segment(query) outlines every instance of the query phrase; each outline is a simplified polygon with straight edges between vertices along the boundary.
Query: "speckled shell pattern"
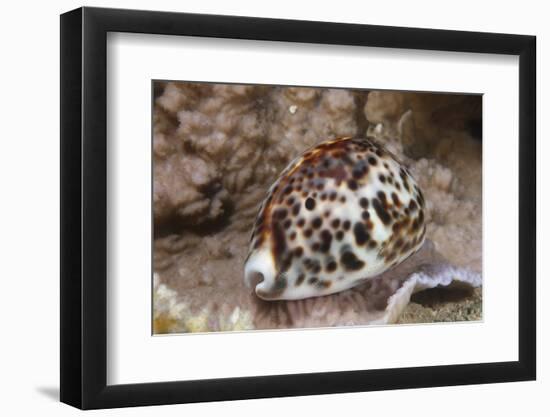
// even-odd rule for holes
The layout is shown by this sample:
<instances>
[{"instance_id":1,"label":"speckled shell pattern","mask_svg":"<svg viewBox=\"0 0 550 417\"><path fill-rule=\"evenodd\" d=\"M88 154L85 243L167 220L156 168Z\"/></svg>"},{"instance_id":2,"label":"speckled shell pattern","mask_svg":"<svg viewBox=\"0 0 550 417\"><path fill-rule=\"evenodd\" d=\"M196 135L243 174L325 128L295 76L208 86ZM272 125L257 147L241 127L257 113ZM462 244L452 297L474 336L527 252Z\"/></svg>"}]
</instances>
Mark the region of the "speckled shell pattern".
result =
<instances>
[{"instance_id":1,"label":"speckled shell pattern","mask_svg":"<svg viewBox=\"0 0 550 417\"><path fill-rule=\"evenodd\" d=\"M347 137L322 142L291 162L271 187L260 208L251 237L249 254L245 263L245 283L255 287L256 296L266 300L297 299L327 295L348 289L382 273L408 258L423 245L425 234L425 200L418 185L405 166L383 146L372 138L354 138Z\"/></svg>"}]
</instances>

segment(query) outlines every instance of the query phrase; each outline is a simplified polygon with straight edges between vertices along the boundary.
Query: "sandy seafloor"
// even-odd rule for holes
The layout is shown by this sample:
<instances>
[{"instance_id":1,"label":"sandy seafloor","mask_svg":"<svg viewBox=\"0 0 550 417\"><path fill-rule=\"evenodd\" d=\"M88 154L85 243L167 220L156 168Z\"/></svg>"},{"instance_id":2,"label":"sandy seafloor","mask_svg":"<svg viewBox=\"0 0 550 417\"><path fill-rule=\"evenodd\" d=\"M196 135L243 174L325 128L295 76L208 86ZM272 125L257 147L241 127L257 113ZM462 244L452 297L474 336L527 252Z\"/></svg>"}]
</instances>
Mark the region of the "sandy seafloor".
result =
<instances>
[{"instance_id":1,"label":"sandy seafloor","mask_svg":"<svg viewBox=\"0 0 550 417\"><path fill-rule=\"evenodd\" d=\"M482 316L482 287L454 286L418 292L394 314L387 315L388 299L414 271L414 264L372 283L369 288L359 287L331 296L313 298L297 302L260 300L243 283L243 270L251 229L259 206L268 188L287 164L309 147L327 139L343 136L374 136L406 164L423 191L426 201L427 238L433 243L433 251L424 262L436 263L454 276L482 276L482 173L481 96L284 87L227 85L160 82L155 85L153 152L154 195L154 283L153 308L155 333L224 331L257 329L317 327L379 323L417 323L480 320Z\"/></svg>"}]
</instances>

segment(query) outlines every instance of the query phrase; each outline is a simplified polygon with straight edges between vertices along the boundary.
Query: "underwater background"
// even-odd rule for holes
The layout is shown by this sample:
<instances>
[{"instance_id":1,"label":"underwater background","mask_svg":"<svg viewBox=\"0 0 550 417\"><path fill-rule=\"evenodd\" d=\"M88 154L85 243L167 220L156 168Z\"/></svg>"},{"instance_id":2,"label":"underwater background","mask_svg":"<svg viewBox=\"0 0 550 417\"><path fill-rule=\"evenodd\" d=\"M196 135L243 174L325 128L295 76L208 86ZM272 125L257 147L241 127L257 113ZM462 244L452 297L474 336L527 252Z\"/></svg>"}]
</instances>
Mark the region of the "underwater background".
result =
<instances>
[{"instance_id":1,"label":"underwater background","mask_svg":"<svg viewBox=\"0 0 550 417\"><path fill-rule=\"evenodd\" d=\"M153 203L154 223L153 330L155 334L399 323L449 322L482 319L481 269L482 264L482 99L480 95L445 94L250 85L239 85L158 81L154 83L153 128ZM426 236L430 243L414 263L400 266L389 274L364 285L333 295L296 301L263 301L244 285L243 271L250 235L258 209L268 189L289 162L313 145L338 136L374 137L406 164L426 197Z\"/></svg>"}]
</instances>

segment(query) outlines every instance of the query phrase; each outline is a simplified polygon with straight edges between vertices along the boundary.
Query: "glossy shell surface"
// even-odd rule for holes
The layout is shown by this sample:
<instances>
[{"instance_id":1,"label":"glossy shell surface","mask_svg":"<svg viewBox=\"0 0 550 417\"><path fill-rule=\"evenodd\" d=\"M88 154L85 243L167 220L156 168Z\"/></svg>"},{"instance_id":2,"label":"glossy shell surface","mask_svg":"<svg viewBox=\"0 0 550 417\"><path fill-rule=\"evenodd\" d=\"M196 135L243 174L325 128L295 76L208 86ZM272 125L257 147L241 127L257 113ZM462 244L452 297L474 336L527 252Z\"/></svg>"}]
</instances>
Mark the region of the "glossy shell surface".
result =
<instances>
[{"instance_id":1,"label":"glossy shell surface","mask_svg":"<svg viewBox=\"0 0 550 417\"><path fill-rule=\"evenodd\" d=\"M330 294L348 289L382 273L406 259L423 245L425 233L425 201L420 188L405 166L378 142L370 138L341 138L324 142L310 149L290 163L271 187L260 208L251 237L249 253L245 265L245 283L255 286L255 292L260 298L268 300L285 299L300 299Z\"/></svg>"}]
</instances>

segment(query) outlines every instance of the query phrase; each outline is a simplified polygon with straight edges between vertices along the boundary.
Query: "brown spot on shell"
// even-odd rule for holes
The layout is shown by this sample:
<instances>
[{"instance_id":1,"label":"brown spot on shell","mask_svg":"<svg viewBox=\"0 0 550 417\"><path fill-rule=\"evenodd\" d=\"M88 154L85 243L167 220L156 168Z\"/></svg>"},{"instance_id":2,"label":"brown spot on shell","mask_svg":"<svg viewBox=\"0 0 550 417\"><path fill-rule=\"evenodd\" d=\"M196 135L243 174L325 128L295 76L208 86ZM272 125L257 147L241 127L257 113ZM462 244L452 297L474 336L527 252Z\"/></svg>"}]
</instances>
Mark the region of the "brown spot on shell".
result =
<instances>
[{"instance_id":1,"label":"brown spot on shell","mask_svg":"<svg viewBox=\"0 0 550 417\"><path fill-rule=\"evenodd\" d=\"M401 205L401 200L400 202L399 198L395 192L392 192L391 196L392 198L392 200L396 206L396 207L400 207Z\"/></svg>"},{"instance_id":2,"label":"brown spot on shell","mask_svg":"<svg viewBox=\"0 0 550 417\"><path fill-rule=\"evenodd\" d=\"M363 223L357 222L354 226L353 233L354 231L355 240L357 245L361 246L367 242L370 238L370 237Z\"/></svg>"},{"instance_id":3,"label":"brown spot on shell","mask_svg":"<svg viewBox=\"0 0 550 417\"><path fill-rule=\"evenodd\" d=\"M391 222L391 218L390 216L378 199L373 199L373 206L378 216L384 225L389 225Z\"/></svg>"},{"instance_id":4,"label":"brown spot on shell","mask_svg":"<svg viewBox=\"0 0 550 417\"><path fill-rule=\"evenodd\" d=\"M287 209L283 208L279 208L273 212L273 220L276 221L277 219L281 220L285 219L288 213Z\"/></svg>"},{"instance_id":5,"label":"brown spot on shell","mask_svg":"<svg viewBox=\"0 0 550 417\"><path fill-rule=\"evenodd\" d=\"M332 284L333 283L329 280L322 280L316 285L319 287L325 289L329 289Z\"/></svg>"},{"instance_id":6,"label":"brown spot on shell","mask_svg":"<svg viewBox=\"0 0 550 417\"><path fill-rule=\"evenodd\" d=\"M353 180L349 180L347 184L350 189L354 191L358 189L358 185L356 181L352 179Z\"/></svg>"},{"instance_id":7,"label":"brown spot on shell","mask_svg":"<svg viewBox=\"0 0 550 417\"><path fill-rule=\"evenodd\" d=\"M333 260L334 261L330 261L326 266L327 273L328 272L334 272L337 268L337 263Z\"/></svg>"},{"instance_id":8,"label":"brown spot on shell","mask_svg":"<svg viewBox=\"0 0 550 417\"><path fill-rule=\"evenodd\" d=\"M340 185L343 181L347 179L348 175L346 169L340 164L339 164L334 167L327 170L326 173L326 177L334 179L337 185Z\"/></svg>"},{"instance_id":9,"label":"brown spot on shell","mask_svg":"<svg viewBox=\"0 0 550 417\"><path fill-rule=\"evenodd\" d=\"M321 231L320 235L321 241L321 245L320 250L325 253L329 252L332 241L332 235L330 231L326 229L325 229Z\"/></svg>"},{"instance_id":10,"label":"brown spot on shell","mask_svg":"<svg viewBox=\"0 0 550 417\"><path fill-rule=\"evenodd\" d=\"M362 269L365 265L365 263L357 257L354 253L350 251L346 251L341 255L340 260L341 264L343 265L345 270L352 271L356 271Z\"/></svg>"},{"instance_id":11,"label":"brown spot on shell","mask_svg":"<svg viewBox=\"0 0 550 417\"><path fill-rule=\"evenodd\" d=\"M317 217L313 219L312 223L312 227L315 229L319 229L322 225L323 221L322 218L318 217Z\"/></svg>"}]
</instances>

